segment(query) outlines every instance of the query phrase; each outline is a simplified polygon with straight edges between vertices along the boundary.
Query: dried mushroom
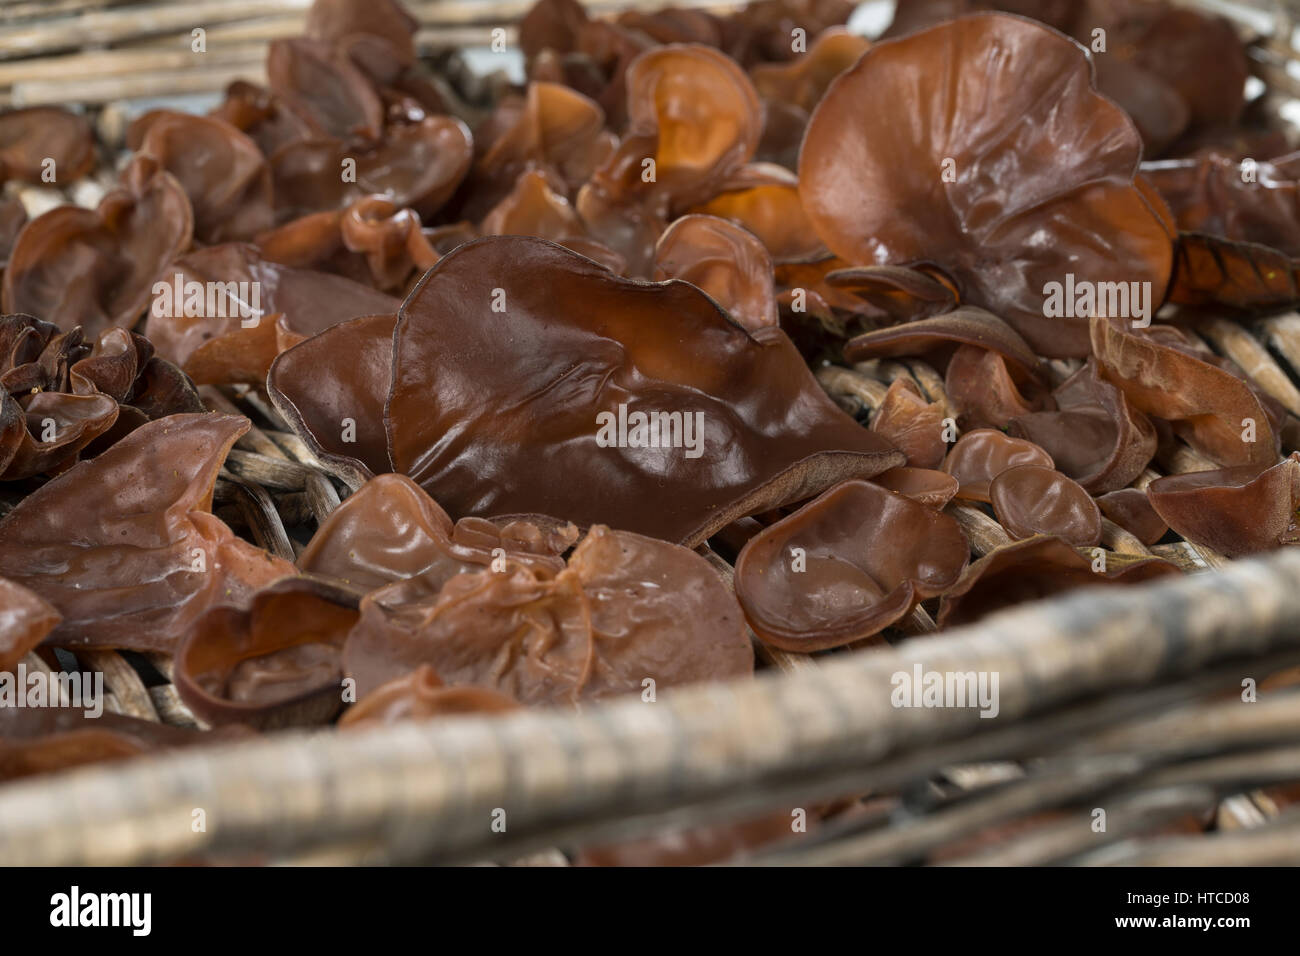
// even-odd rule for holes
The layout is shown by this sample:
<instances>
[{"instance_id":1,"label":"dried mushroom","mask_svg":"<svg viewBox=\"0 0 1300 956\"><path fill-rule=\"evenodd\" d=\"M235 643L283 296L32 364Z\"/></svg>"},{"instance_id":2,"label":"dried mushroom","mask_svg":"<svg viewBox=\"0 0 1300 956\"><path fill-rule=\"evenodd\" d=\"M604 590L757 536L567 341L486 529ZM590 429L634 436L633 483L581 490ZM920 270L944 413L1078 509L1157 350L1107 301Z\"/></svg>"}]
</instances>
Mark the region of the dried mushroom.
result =
<instances>
[{"instance_id":1,"label":"dried mushroom","mask_svg":"<svg viewBox=\"0 0 1300 956\"><path fill-rule=\"evenodd\" d=\"M150 419L177 413L200 411L203 404L187 379L175 366L153 355L153 347L145 337L120 329L105 329L93 345L84 344L80 327L62 333L53 325L27 315L0 316L0 480L17 480L43 474L55 475L73 465L81 455L89 457Z\"/></svg>"},{"instance_id":2,"label":"dried mushroom","mask_svg":"<svg viewBox=\"0 0 1300 956\"><path fill-rule=\"evenodd\" d=\"M962 301L985 308L1009 322L1041 355L1082 356L1088 352L1087 316L1050 318L1045 311L1046 287L1073 274L1092 282L1145 283L1153 309L1163 298L1172 262L1172 243L1161 219L1135 181L1143 144L1129 117L1094 89L1086 53L1069 39L1024 19L979 13L870 48L854 66L835 81L813 115L800 158L800 189L805 210L828 248L851 263L907 266L925 261L942 269L957 287Z\"/></svg>"},{"instance_id":3,"label":"dried mushroom","mask_svg":"<svg viewBox=\"0 0 1300 956\"><path fill-rule=\"evenodd\" d=\"M1228 556L1246 555L1300 542L1296 516L1300 501L1300 452L1264 469L1250 465L1167 476L1151 482L1147 490L1151 507L1175 531L1188 540L1208 546Z\"/></svg>"},{"instance_id":4,"label":"dried mushroom","mask_svg":"<svg viewBox=\"0 0 1300 956\"><path fill-rule=\"evenodd\" d=\"M1158 558L1127 559L1112 554L1101 568L1058 537L1036 536L998 548L971 564L958 581L942 598L938 620L941 627L954 627L973 622L987 615L1018 604L1047 598L1081 587L1138 584L1158 577L1182 574L1176 566Z\"/></svg>"},{"instance_id":5,"label":"dried mushroom","mask_svg":"<svg viewBox=\"0 0 1300 956\"><path fill-rule=\"evenodd\" d=\"M872 636L906 616L921 600L940 594L955 583L970 558L970 545L954 519L905 496L860 480L839 485L793 514L767 528L746 544L736 561L735 590L751 626L763 642L788 650L807 652L839 646Z\"/></svg>"},{"instance_id":6,"label":"dried mushroom","mask_svg":"<svg viewBox=\"0 0 1300 956\"><path fill-rule=\"evenodd\" d=\"M325 722L343 706L341 648L358 619L358 595L311 577L286 578L253 595L243 607L213 606L197 617L175 651L173 680L180 698L197 716L213 725L240 723L264 729Z\"/></svg>"},{"instance_id":7,"label":"dried mushroom","mask_svg":"<svg viewBox=\"0 0 1300 956\"><path fill-rule=\"evenodd\" d=\"M554 575L565 568L560 556L577 537L577 529L570 526L551 535L524 520L506 524L504 528L483 519L467 518L456 523L417 485L404 475L386 474L370 479L325 520L296 562L301 570L337 579L364 592L416 577L420 587L435 593L453 575L508 560Z\"/></svg>"},{"instance_id":8,"label":"dried mushroom","mask_svg":"<svg viewBox=\"0 0 1300 956\"><path fill-rule=\"evenodd\" d=\"M162 268L190 245L194 219L186 193L176 179L149 157L136 157L124 171L121 186L108 193L95 210L60 205L30 221L18 235L4 273L2 299L4 312L38 315L66 331L80 324L91 337L110 327L130 328L147 309L153 281Z\"/></svg>"},{"instance_id":9,"label":"dried mushroom","mask_svg":"<svg viewBox=\"0 0 1300 956\"><path fill-rule=\"evenodd\" d=\"M388 604L384 588L372 593L361 604L362 617L344 649L345 672L356 681L360 697L422 665L429 665L448 686L470 685L495 690L525 704L565 704L643 690L648 678L658 690L696 681L734 678L752 672L753 654L737 602L707 561L697 554L670 543L598 526L590 530L559 575L541 574L510 561L503 569L456 574L435 594L413 603Z\"/></svg>"},{"instance_id":10,"label":"dried mushroom","mask_svg":"<svg viewBox=\"0 0 1300 956\"><path fill-rule=\"evenodd\" d=\"M229 448L250 424L237 415L175 415L144 424L93 460L81 462L26 497L0 521L0 575L36 593L64 617L47 639L60 646L171 651L194 620L212 605L238 603L257 589L294 572L294 566L238 538L210 510L216 476Z\"/></svg>"}]
</instances>

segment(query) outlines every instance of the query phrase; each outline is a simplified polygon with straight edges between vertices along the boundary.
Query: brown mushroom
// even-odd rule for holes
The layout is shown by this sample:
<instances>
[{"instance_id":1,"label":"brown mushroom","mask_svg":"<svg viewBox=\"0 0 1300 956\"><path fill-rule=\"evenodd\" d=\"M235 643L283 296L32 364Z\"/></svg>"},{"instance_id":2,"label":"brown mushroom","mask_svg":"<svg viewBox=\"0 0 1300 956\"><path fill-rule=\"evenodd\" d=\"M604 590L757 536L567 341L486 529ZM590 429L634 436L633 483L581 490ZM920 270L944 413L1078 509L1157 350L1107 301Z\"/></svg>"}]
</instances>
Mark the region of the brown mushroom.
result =
<instances>
[{"instance_id":1,"label":"brown mushroom","mask_svg":"<svg viewBox=\"0 0 1300 956\"><path fill-rule=\"evenodd\" d=\"M432 490L453 516L526 513L549 514L585 527L598 522L695 545L737 517L806 498L848 477L869 477L904 461L882 439L854 423L827 399L782 331L768 326L753 334L734 324L698 289L681 282L647 283L625 280L557 245L533 238L491 237L463 245L437 263L404 304L393 338L392 377L384 412L392 467ZM339 420L316 416L320 396L378 387L383 362L375 360L373 377L350 365L339 383L326 368L300 361L291 349L272 371L268 385L278 408L319 447L336 450ZM383 401L373 394L344 412L355 417ZM324 345L303 344L303 355L319 356Z\"/></svg>"},{"instance_id":2,"label":"brown mushroom","mask_svg":"<svg viewBox=\"0 0 1300 956\"><path fill-rule=\"evenodd\" d=\"M409 720L420 720L436 717L477 714L499 714L520 709L520 704L510 697L488 688L471 686L444 686L431 666L426 664L418 667L406 676L397 678L374 689L355 705L349 708L339 721L339 728L360 727L376 724L391 724Z\"/></svg>"},{"instance_id":3,"label":"brown mushroom","mask_svg":"<svg viewBox=\"0 0 1300 956\"><path fill-rule=\"evenodd\" d=\"M489 566L496 558L526 564L541 573L549 570L552 575L562 570L565 563L548 546L547 536L534 526L512 528L508 539L497 526L482 519L465 519L457 526L419 486L403 475L389 474L373 477L328 516L299 557L297 564L302 571L335 578L366 592L414 576L422 577L421 587L436 592L452 575ZM576 539L577 529L569 528L568 543Z\"/></svg>"},{"instance_id":4,"label":"brown mushroom","mask_svg":"<svg viewBox=\"0 0 1300 956\"><path fill-rule=\"evenodd\" d=\"M64 619L48 638L61 646L170 650L202 612L215 604L237 603L265 584L294 573L294 566L240 539L209 512L217 473L231 445L251 426L237 415L174 415L143 425L93 460L81 462L26 497L0 521L0 574L33 591L60 612Z\"/></svg>"},{"instance_id":5,"label":"brown mushroom","mask_svg":"<svg viewBox=\"0 0 1300 956\"><path fill-rule=\"evenodd\" d=\"M708 294L738 323L752 333L766 326L777 326L779 322L772 276L773 272L771 259L765 247L752 233L726 220L711 216L694 214L681 217L669 225L657 242L654 279L659 280L674 278L689 282Z\"/></svg>"},{"instance_id":6,"label":"brown mushroom","mask_svg":"<svg viewBox=\"0 0 1300 956\"><path fill-rule=\"evenodd\" d=\"M503 569L453 575L436 595L418 602L386 603L386 588L374 592L362 602L362 618L345 645L345 671L356 680L360 697L426 663L450 686L470 685L499 691L524 704L562 704L704 680L733 678L752 671L753 655L735 599L709 564L697 554L670 543L597 526L590 530L559 575L544 576L512 561Z\"/></svg>"},{"instance_id":7,"label":"brown mushroom","mask_svg":"<svg viewBox=\"0 0 1300 956\"><path fill-rule=\"evenodd\" d=\"M1125 488L1104 494L1097 498L1097 503L1105 517L1135 536L1145 545L1149 546L1159 541L1169 529L1167 524L1152 507L1147 492L1136 488Z\"/></svg>"},{"instance_id":8,"label":"brown mushroom","mask_svg":"<svg viewBox=\"0 0 1300 956\"><path fill-rule=\"evenodd\" d=\"M146 331L161 355L178 364L202 384L263 383L272 361L278 353L336 324L355 317L396 310L398 299L341 276L284 266L265 259L253 245L232 243L196 250L161 269Z\"/></svg>"},{"instance_id":9,"label":"brown mushroom","mask_svg":"<svg viewBox=\"0 0 1300 956\"><path fill-rule=\"evenodd\" d=\"M34 184L51 183L67 185L91 172L95 164L95 141L93 129L86 117L58 107L42 106L0 113L0 182L12 179Z\"/></svg>"},{"instance_id":10,"label":"brown mushroom","mask_svg":"<svg viewBox=\"0 0 1300 956\"><path fill-rule=\"evenodd\" d=\"M1023 539L1038 534L1054 535L1076 547L1092 547L1100 542L1102 530L1100 509L1084 488L1060 472L1044 466L1031 464L1017 466L1003 470L989 483L989 496L995 515L1012 538Z\"/></svg>"},{"instance_id":11,"label":"brown mushroom","mask_svg":"<svg viewBox=\"0 0 1300 956\"><path fill-rule=\"evenodd\" d=\"M1134 181L1143 146L1131 119L1094 89L1087 54L1069 39L1027 20L994 14L977 14L873 47L832 85L811 119L800 158L800 188L805 210L830 250L853 263L901 265L929 262L941 268L957 286L962 300L1001 315L1042 355L1068 357L1088 354L1087 317L1047 317L1048 284L1076 275L1090 282L1144 282L1152 308L1163 300L1172 260L1172 244L1161 219Z\"/></svg>"},{"instance_id":12,"label":"brown mushroom","mask_svg":"<svg viewBox=\"0 0 1300 956\"><path fill-rule=\"evenodd\" d=\"M938 402L927 402L921 395L919 388L908 378L900 377L892 382L871 423L871 429L904 453L909 466L915 469L935 469L940 466L948 450L944 435L944 405Z\"/></svg>"},{"instance_id":13,"label":"brown mushroom","mask_svg":"<svg viewBox=\"0 0 1300 956\"><path fill-rule=\"evenodd\" d=\"M1021 465L1037 465L1054 469L1053 459L1045 450L1032 442L1006 435L994 429L978 429L963 434L947 455L941 468L960 482L957 497L989 503L991 482L1006 469Z\"/></svg>"},{"instance_id":14,"label":"brown mushroom","mask_svg":"<svg viewBox=\"0 0 1300 956\"><path fill-rule=\"evenodd\" d=\"M138 118L127 131L127 146L139 155L149 156L176 178L188 196L194 217L194 237L205 245L250 238L271 226L273 217L271 168L254 141L223 120L167 110L153 110Z\"/></svg>"},{"instance_id":15,"label":"brown mushroom","mask_svg":"<svg viewBox=\"0 0 1300 956\"><path fill-rule=\"evenodd\" d=\"M52 606L30 590L6 578L0 578L0 672L12 672L26 653L36 647L60 622L61 616Z\"/></svg>"},{"instance_id":16,"label":"brown mushroom","mask_svg":"<svg viewBox=\"0 0 1300 956\"><path fill-rule=\"evenodd\" d=\"M1077 481L1090 493L1099 494L1123 488L1139 476L1154 456L1157 444L1155 428L1147 417L1133 407L1120 389L1099 375L1096 360L1090 357L1084 366L1052 393L1059 411L1039 411L1010 419L1007 433L1033 442L1048 451L1059 470Z\"/></svg>"},{"instance_id":17,"label":"brown mushroom","mask_svg":"<svg viewBox=\"0 0 1300 956\"><path fill-rule=\"evenodd\" d=\"M38 315L66 330L81 324L88 336L97 336L105 327L131 327L146 310L153 280L163 267L190 245L194 219L183 187L150 157L136 157L124 171L121 186L107 194L94 211L69 205L57 207L29 222L18 235L3 277L3 311Z\"/></svg>"},{"instance_id":18,"label":"brown mushroom","mask_svg":"<svg viewBox=\"0 0 1300 956\"><path fill-rule=\"evenodd\" d=\"M1243 379L1196 355L1192 348L1176 346L1176 340L1163 335L1157 326L1147 330L1134 330L1122 318L1092 319L1093 348L1099 373L1115 384L1134 408L1172 423L1174 430L1199 452L1223 466L1272 464L1278 452L1279 440L1265 406Z\"/></svg>"},{"instance_id":19,"label":"brown mushroom","mask_svg":"<svg viewBox=\"0 0 1300 956\"><path fill-rule=\"evenodd\" d=\"M998 548L971 564L942 598L937 621L941 628L954 627L973 622L987 615L1015 605L1047 598L1078 588L1102 585L1125 585L1138 584L1158 577L1182 574L1176 566L1159 558L1127 558L1113 554L1106 555L1105 565L1090 561L1061 539L1051 536L1035 536Z\"/></svg>"},{"instance_id":20,"label":"brown mushroom","mask_svg":"<svg viewBox=\"0 0 1300 956\"><path fill-rule=\"evenodd\" d=\"M960 485L955 478L945 472L923 468L905 466L889 470L871 479L873 483L941 511L956 495Z\"/></svg>"},{"instance_id":21,"label":"brown mushroom","mask_svg":"<svg viewBox=\"0 0 1300 956\"><path fill-rule=\"evenodd\" d=\"M1300 505L1300 453L1293 453L1289 458L1263 469L1251 465L1165 476L1150 483L1147 490L1151 506L1172 529L1188 540L1205 545L1231 557L1257 553L1300 541L1295 512Z\"/></svg>"},{"instance_id":22,"label":"brown mushroom","mask_svg":"<svg viewBox=\"0 0 1300 956\"><path fill-rule=\"evenodd\" d=\"M358 619L358 595L311 577L286 578L252 595L245 607L213 606L197 617L174 652L173 681L181 700L200 718L212 725L239 723L264 729L325 723L343 706L341 658L343 642Z\"/></svg>"},{"instance_id":23,"label":"brown mushroom","mask_svg":"<svg viewBox=\"0 0 1300 956\"><path fill-rule=\"evenodd\" d=\"M790 516L770 526L746 543L736 562L735 589L750 626L765 643L791 651L809 652L839 646L875 635L908 614L921 600L941 594L957 580L970 557L970 545L954 519L907 497L863 481L849 481L835 487Z\"/></svg>"}]
</instances>

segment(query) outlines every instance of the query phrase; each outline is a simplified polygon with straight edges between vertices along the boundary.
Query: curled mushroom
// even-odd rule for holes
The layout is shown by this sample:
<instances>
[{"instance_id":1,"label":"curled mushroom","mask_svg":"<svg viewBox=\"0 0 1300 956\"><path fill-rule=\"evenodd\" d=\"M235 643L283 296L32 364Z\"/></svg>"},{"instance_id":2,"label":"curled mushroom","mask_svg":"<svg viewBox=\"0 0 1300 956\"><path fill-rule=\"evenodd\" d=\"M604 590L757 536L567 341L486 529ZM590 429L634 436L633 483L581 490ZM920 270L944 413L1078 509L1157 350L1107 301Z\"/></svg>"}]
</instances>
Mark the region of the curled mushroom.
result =
<instances>
[{"instance_id":1,"label":"curled mushroom","mask_svg":"<svg viewBox=\"0 0 1300 956\"><path fill-rule=\"evenodd\" d=\"M959 487L958 480L945 472L924 468L905 466L888 470L870 480L875 484L903 495L935 509L941 509L956 496Z\"/></svg>"},{"instance_id":2,"label":"curled mushroom","mask_svg":"<svg viewBox=\"0 0 1300 956\"><path fill-rule=\"evenodd\" d=\"M688 215L675 220L660 237L656 249L655 280L675 278L691 283L710 295L737 322L750 332L778 324L777 304L773 286L771 258L762 243L748 231L726 220L704 215Z\"/></svg>"},{"instance_id":3,"label":"curled mushroom","mask_svg":"<svg viewBox=\"0 0 1300 956\"><path fill-rule=\"evenodd\" d=\"M1293 258L1300 255L1300 155L1293 154L1270 161L1239 161L1221 151L1212 150L1192 158L1143 164L1143 173L1169 205L1179 230L1268 246Z\"/></svg>"},{"instance_id":4,"label":"curled mushroom","mask_svg":"<svg viewBox=\"0 0 1300 956\"><path fill-rule=\"evenodd\" d=\"M453 574L486 567L498 560L526 564L541 573L558 573L565 565L557 555L576 539L577 530L571 527L558 540L566 542L557 553L548 547L552 539L535 526L518 524L507 538L499 527L482 519L463 519L457 526L423 490L406 476L391 474L373 477L328 516L297 560L300 570L343 580L347 585L369 591L393 582L419 576L421 587L436 592Z\"/></svg>"},{"instance_id":5,"label":"curled mushroom","mask_svg":"<svg viewBox=\"0 0 1300 956\"><path fill-rule=\"evenodd\" d=\"M183 702L198 716L213 726L240 722L261 729L325 723L343 706L341 658L343 642L358 619L357 595L312 578L287 578L253 595L245 607L216 606L199 615L175 651L173 681Z\"/></svg>"},{"instance_id":6,"label":"curled mushroom","mask_svg":"<svg viewBox=\"0 0 1300 956\"><path fill-rule=\"evenodd\" d=\"M1151 506L1172 529L1188 540L1208 546L1230 557L1235 557L1274 549L1280 546L1300 542L1296 513L1300 503L1300 452L1268 468L1244 466L1166 476L1152 481L1147 490Z\"/></svg>"},{"instance_id":7,"label":"curled mushroom","mask_svg":"<svg viewBox=\"0 0 1300 956\"><path fill-rule=\"evenodd\" d=\"M1147 492L1136 488L1125 488L1104 494L1097 498L1097 503L1104 516L1134 536L1145 545L1149 546L1159 541L1169 529L1167 524L1152 507Z\"/></svg>"},{"instance_id":8,"label":"curled mushroom","mask_svg":"<svg viewBox=\"0 0 1300 956\"><path fill-rule=\"evenodd\" d=\"M1001 315L1042 355L1065 357L1088 354L1087 316L1048 317L1048 285L1074 274L1091 282L1134 282L1148 291L1151 307L1163 300L1172 262L1172 244L1163 222L1135 181L1143 144L1129 117L1094 89L1087 54L1071 40L1025 19L979 13L874 47L833 83L811 119L800 158L800 189L805 210L830 250L853 263L907 266L923 261L940 267L958 288L962 300Z\"/></svg>"},{"instance_id":9,"label":"curled mushroom","mask_svg":"<svg viewBox=\"0 0 1300 956\"><path fill-rule=\"evenodd\" d=\"M892 382L871 423L871 428L906 455L907 464L915 469L934 469L940 466L947 452L947 443L944 438L944 405L938 402L927 402L921 395L919 388L908 378L900 377Z\"/></svg>"},{"instance_id":10,"label":"curled mushroom","mask_svg":"<svg viewBox=\"0 0 1300 956\"><path fill-rule=\"evenodd\" d=\"M1272 464L1278 452L1279 440L1265 406L1243 379L1196 355L1193 350L1162 334L1157 326L1149 330L1134 330L1122 318L1092 319L1092 341L1099 373L1116 385L1135 408L1172 423L1175 431L1195 449L1223 466Z\"/></svg>"},{"instance_id":11,"label":"curled mushroom","mask_svg":"<svg viewBox=\"0 0 1300 956\"><path fill-rule=\"evenodd\" d=\"M1014 417L1050 407L1054 404L1043 382L1039 359L1020 335L1001 319L985 310L967 306L949 312L858 335L844 346L844 355L850 362L889 356L923 357L945 373L945 389L959 415L959 423L965 428L1002 427ZM890 282L905 294L921 298L919 282L933 283L933 292L926 295L927 301L936 301L948 292L945 286L913 270L876 270L875 280L884 281L884 272L911 273L912 281L903 281L903 275L890 276ZM832 272L827 278L832 283L845 272ZM879 295L871 300L883 304Z\"/></svg>"},{"instance_id":12,"label":"curled mushroom","mask_svg":"<svg viewBox=\"0 0 1300 956\"><path fill-rule=\"evenodd\" d=\"M201 384L263 383L272 361L280 352L338 323L359 316L395 310L399 300L342 276L284 266L265 259L253 245L230 243L196 250L159 270L146 331L161 355L176 363Z\"/></svg>"},{"instance_id":13,"label":"curled mushroom","mask_svg":"<svg viewBox=\"0 0 1300 956\"><path fill-rule=\"evenodd\" d=\"M563 704L703 680L732 678L752 672L753 655L735 599L706 560L685 548L642 536L595 526L575 549L563 573L542 576L521 565L452 576L437 594L419 602L386 603L385 588L373 593L362 602L362 617L345 647L345 671L356 680L360 697L426 663L450 686L470 685L499 691L524 704Z\"/></svg>"},{"instance_id":14,"label":"curled mushroom","mask_svg":"<svg viewBox=\"0 0 1300 956\"><path fill-rule=\"evenodd\" d=\"M1224 307L1251 313L1267 312L1294 307L1300 300L1300 264L1278 250L1266 246L1193 233L1184 233L1179 236L1168 298L1171 303L1202 308Z\"/></svg>"},{"instance_id":15,"label":"curled mushroom","mask_svg":"<svg viewBox=\"0 0 1300 956\"><path fill-rule=\"evenodd\" d=\"M1013 538L1020 539L1039 534L1055 535L1075 547L1090 547L1099 543L1102 531L1100 510L1088 493L1077 483L1054 469L1032 464L1012 467L1001 471L989 484L989 498L998 520Z\"/></svg>"},{"instance_id":16,"label":"curled mushroom","mask_svg":"<svg viewBox=\"0 0 1300 956\"><path fill-rule=\"evenodd\" d=\"M0 479L9 480L56 474L71 466L84 453L89 456L105 448L148 419L202 410L202 404L192 385L176 367L153 355L152 345L142 336L120 329L106 329L93 344L84 344L80 327L62 334L55 326L27 315L0 316Z\"/></svg>"},{"instance_id":17,"label":"curled mushroom","mask_svg":"<svg viewBox=\"0 0 1300 956\"><path fill-rule=\"evenodd\" d=\"M763 128L762 103L748 78L735 62L716 50L697 44L675 44L648 50L637 57L626 71L629 127L613 153L577 195L577 208L593 235L623 255L635 273L643 275L652 256L653 238L668 219L710 199L731 176L753 157Z\"/></svg>"},{"instance_id":18,"label":"curled mushroom","mask_svg":"<svg viewBox=\"0 0 1300 956\"><path fill-rule=\"evenodd\" d=\"M492 237L465 244L438 262L404 304L393 337L391 386L385 377L380 322L369 328L374 351L362 367L353 351L331 364L322 352L344 337L362 335L360 326L307 342L278 360L268 380L272 399L308 442L339 458L352 455L351 475L371 471L339 436L343 417L353 418L377 456L375 423L358 417L382 407L391 466L432 491L452 515L548 514L581 526L603 523L694 545L736 518L811 496L848 477L869 477L904 461L885 441L854 423L826 397L783 332L770 326L751 334L730 321L708 297L684 282L648 283L625 280L557 245L533 238Z\"/></svg>"},{"instance_id":19,"label":"curled mushroom","mask_svg":"<svg viewBox=\"0 0 1300 956\"><path fill-rule=\"evenodd\" d=\"M1120 389L1099 375L1096 361L1090 357L1085 365L1052 393L1059 410L1034 412L1010 419L1007 433L1033 442L1048 451L1059 470L1077 481L1090 493L1099 494L1123 488L1139 476L1154 456L1157 444L1155 428L1147 417L1133 407Z\"/></svg>"},{"instance_id":20,"label":"curled mushroom","mask_svg":"<svg viewBox=\"0 0 1300 956\"><path fill-rule=\"evenodd\" d=\"M735 590L751 627L764 642L788 650L806 652L836 647L874 635L909 613L923 599L936 596L955 583L969 559L970 545L954 519L907 497L863 481L850 481L837 486L790 516L768 527L745 545L736 562Z\"/></svg>"},{"instance_id":21,"label":"curled mushroom","mask_svg":"<svg viewBox=\"0 0 1300 956\"><path fill-rule=\"evenodd\" d=\"M139 155L147 155L175 177L187 194L194 215L194 237L206 245L250 238L271 226L273 219L271 171L269 165L255 143L235 127L219 119L157 109L143 115L132 124L127 133L127 145Z\"/></svg>"},{"instance_id":22,"label":"curled mushroom","mask_svg":"<svg viewBox=\"0 0 1300 956\"><path fill-rule=\"evenodd\" d=\"M1018 604L1047 598L1078 588L1101 585L1124 585L1139 584L1157 577L1182 574L1176 566L1159 558L1130 559L1106 554L1104 564L1095 558L1090 561L1061 539L1051 536L1036 536L998 548L971 564L942 598L937 621L941 627L954 627L973 622L987 615Z\"/></svg>"},{"instance_id":23,"label":"curled mushroom","mask_svg":"<svg viewBox=\"0 0 1300 956\"><path fill-rule=\"evenodd\" d=\"M765 99L784 101L810 112L815 108L834 79L854 64L871 45L869 41L840 27L832 27L817 36L805 53L785 63L763 64L755 67L750 73L756 89Z\"/></svg>"},{"instance_id":24,"label":"curled mushroom","mask_svg":"<svg viewBox=\"0 0 1300 956\"><path fill-rule=\"evenodd\" d=\"M733 221L758 237L764 244L775 262L797 262L825 254L825 249L803 210L795 176L782 168L779 172L770 164L750 164L726 182L712 198L692 208L692 212L706 214Z\"/></svg>"},{"instance_id":25,"label":"curled mushroom","mask_svg":"<svg viewBox=\"0 0 1300 956\"><path fill-rule=\"evenodd\" d=\"M59 206L29 222L18 235L4 273L2 301L5 312L38 315L66 330L80 324L91 337L110 327L131 327L145 311L155 275L191 243L193 220L189 202L179 182L149 157L138 157L124 170L121 187L109 192L94 211L73 206Z\"/></svg>"},{"instance_id":26,"label":"curled mushroom","mask_svg":"<svg viewBox=\"0 0 1300 956\"><path fill-rule=\"evenodd\" d=\"M199 615L214 604L237 603L259 588L295 572L292 565L240 539L210 512L216 475L231 445L251 426L237 415L175 415L144 424L93 460L81 462L26 497L0 521L0 574L38 594L64 617L48 639L62 646L170 651Z\"/></svg>"},{"instance_id":27,"label":"curled mushroom","mask_svg":"<svg viewBox=\"0 0 1300 956\"><path fill-rule=\"evenodd\" d=\"M960 482L957 497L986 502L990 501L990 485L995 478L1007 469L1021 465L1038 465L1050 469L1054 468L1052 457L1043 449L1032 442L1006 435L994 429L977 429L964 434L953 447L943 462L942 469Z\"/></svg>"}]
</instances>

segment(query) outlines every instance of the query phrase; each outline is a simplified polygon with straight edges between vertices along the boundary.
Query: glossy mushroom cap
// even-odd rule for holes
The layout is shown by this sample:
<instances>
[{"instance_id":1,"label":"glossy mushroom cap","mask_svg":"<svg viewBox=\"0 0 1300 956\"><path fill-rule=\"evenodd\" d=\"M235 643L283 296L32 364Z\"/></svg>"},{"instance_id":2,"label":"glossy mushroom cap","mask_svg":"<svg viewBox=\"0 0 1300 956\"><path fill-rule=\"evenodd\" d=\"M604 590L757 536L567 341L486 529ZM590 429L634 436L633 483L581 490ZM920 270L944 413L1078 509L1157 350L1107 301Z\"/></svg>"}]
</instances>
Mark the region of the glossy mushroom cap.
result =
<instances>
[{"instance_id":1,"label":"glossy mushroom cap","mask_svg":"<svg viewBox=\"0 0 1300 956\"><path fill-rule=\"evenodd\" d=\"M971 555L968 542L954 519L907 497L863 481L850 481L837 486L790 516L768 527L746 544L736 562L735 589L750 625L763 641L786 650L805 652L835 647L871 636L904 617L921 600L941 593L955 582Z\"/></svg>"},{"instance_id":2,"label":"glossy mushroom cap","mask_svg":"<svg viewBox=\"0 0 1300 956\"><path fill-rule=\"evenodd\" d=\"M1295 512L1300 505L1300 453L1294 453L1288 458L1262 470L1254 465L1166 476L1152 481L1147 490L1151 506L1170 527L1188 540L1208 546L1231 557L1261 552L1300 541Z\"/></svg>"},{"instance_id":3,"label":"glossy mushroom cap","mask_svg":"<svg viewBox=\"0 0 1300 956\"><path fill-rule=\"evenodd\" d=\"M1135 181L1142 142L1129 117L1094 89L1087 53L1070 39L1025 19L979 13L904 38L875 45L833 83L811 119L800 158L800 188L806 212L829 249L853 263L907 265L922 261L936 264L955 282L962 300L1004 317L1040 354L1082 357L1088 352L1087 317L1048 318L1043 307L1048 284L1072 274L1093 282L1147 282L1155 304L1162 301L1172 262L1172 240Z\"/></svg>"}]
</instances>

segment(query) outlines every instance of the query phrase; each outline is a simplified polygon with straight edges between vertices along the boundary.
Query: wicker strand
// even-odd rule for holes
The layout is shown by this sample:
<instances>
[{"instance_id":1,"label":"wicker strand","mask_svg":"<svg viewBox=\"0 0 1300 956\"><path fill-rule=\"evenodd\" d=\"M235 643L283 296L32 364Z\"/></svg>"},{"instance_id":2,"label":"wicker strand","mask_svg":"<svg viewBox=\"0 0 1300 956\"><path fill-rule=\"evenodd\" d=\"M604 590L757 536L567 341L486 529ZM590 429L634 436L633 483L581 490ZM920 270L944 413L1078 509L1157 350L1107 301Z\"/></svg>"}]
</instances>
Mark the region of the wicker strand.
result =
<instances>
[{"instance_id":1,"label":"wicker strand","mask_svg":"<svg viewBox=\"0 0 1300 956\"><path fill-rule=\"evenodd\" d=\"M742 792L761 802L765 788L870 765L900 750L992 730L969 708L896 708L890 705L891 677L898 671L997 672L1000 676L1000 717L1007 723L1089 693L1121 691L1221 660L1300 644L1300 551L1288 549L1266 558L1236 562L1217 575L1167 581L1143 588L1076 591L1062 599L996 614L977 625L875 652L831 658L814 670L662 695L658 703L612 702L579 714L527 712L495 719L447 720L331 735L293 733L240 746L179 753L115 768L91 767L51 779L17 783L0 791L0 859L10 863L127 863L260 848L273 853L297 852L343 840L381 837L395 854L431 860L504 858L523 840L551 838L560 827L595 824L613 813L622 818ZM193 834L188 823L193 806L207 809L208 832ZM495 833L491 825L496 808L508 812L507 831Z\"/></svg>"}]
</instances>

